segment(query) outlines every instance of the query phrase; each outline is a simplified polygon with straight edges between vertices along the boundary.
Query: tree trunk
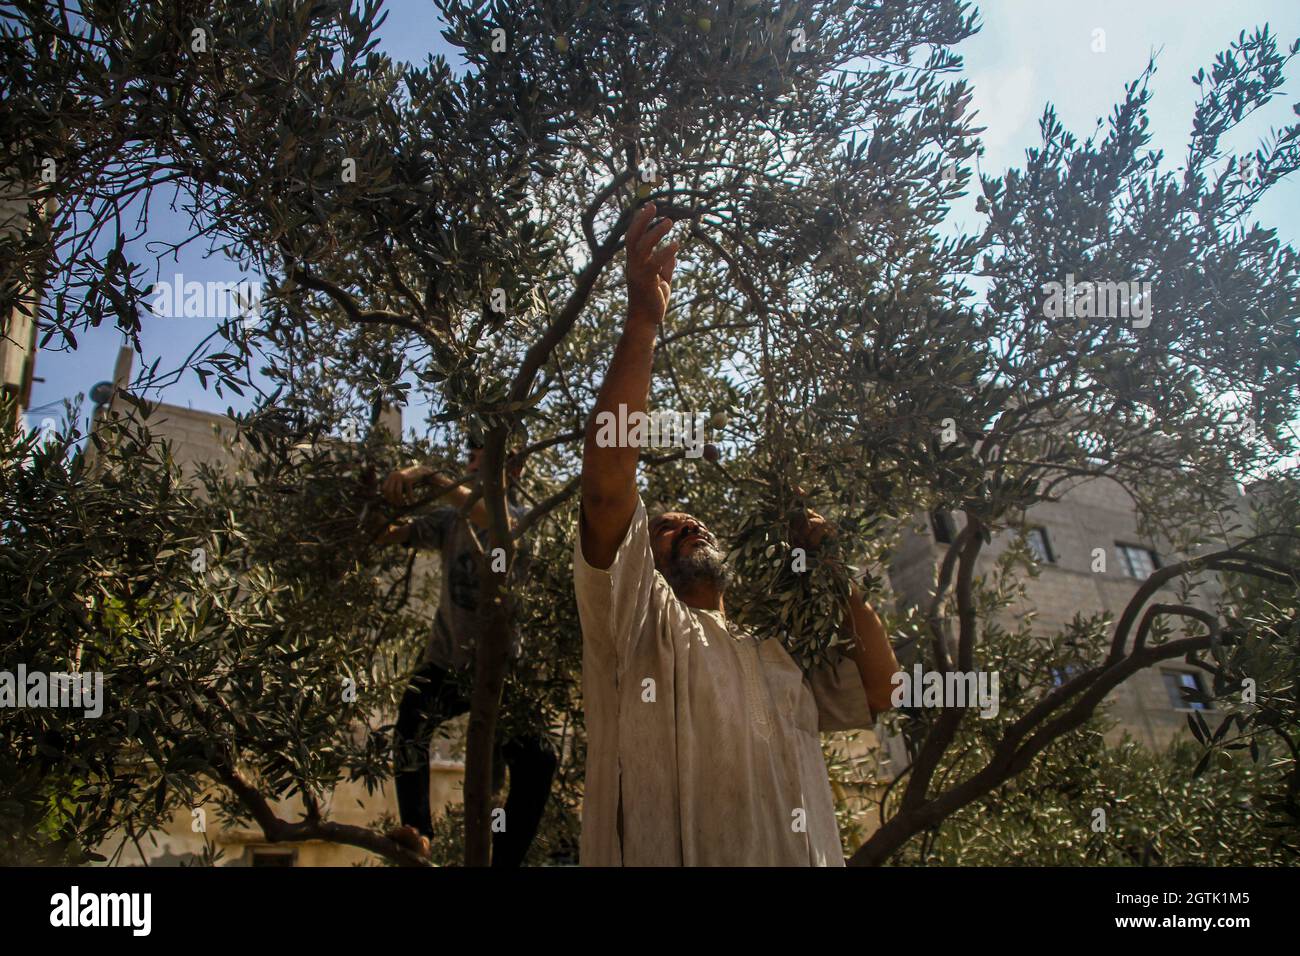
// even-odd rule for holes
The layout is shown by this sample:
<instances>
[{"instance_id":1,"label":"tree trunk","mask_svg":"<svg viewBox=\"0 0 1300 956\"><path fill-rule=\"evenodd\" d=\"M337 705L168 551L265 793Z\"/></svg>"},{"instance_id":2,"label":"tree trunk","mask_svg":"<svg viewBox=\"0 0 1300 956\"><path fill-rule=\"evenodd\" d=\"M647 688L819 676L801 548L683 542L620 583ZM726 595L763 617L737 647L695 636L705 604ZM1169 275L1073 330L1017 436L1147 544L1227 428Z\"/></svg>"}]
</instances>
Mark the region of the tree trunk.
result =
<instances>
[{"instance_id":1,"label":"tree trunk","mask_svg":"<svg viewBox=\"0 0 1300 956\"><path fill-rule=\"evenodd\" d=\"M507 654L513 622L500 593L500 575L494 575L489 571L485 576L480 592L484 599L479 612L480 628L476 644L474 679L469 715L463 795L465 815L465 866L489 866L491 856L491 816L493 752L500 704L507 668ZM484 564L490 568L490 560Z\"/></svg>"},{"instance_id":2,"label":"tree trunk","mask_svg":"<svg viewBox=\"0 0 1300 956\"><path fill-rule=\"evenodd\" d=\"M487 433L480 466L483 500L489 514L488 543L481 561L478 621L480 626L475 645L474 679L467 732L466 761L463 792L465 827L465 866L489 866L491 859L491 837L492 762L498 714L506 675L510 639L515 626L513 607L503 587L508 576L493 569L501 566L501 551L506 569L512 567L514 550L506 508L505 469L505 447L508 433L504 427L494 427Z\"/></svg>"}]
</instances>

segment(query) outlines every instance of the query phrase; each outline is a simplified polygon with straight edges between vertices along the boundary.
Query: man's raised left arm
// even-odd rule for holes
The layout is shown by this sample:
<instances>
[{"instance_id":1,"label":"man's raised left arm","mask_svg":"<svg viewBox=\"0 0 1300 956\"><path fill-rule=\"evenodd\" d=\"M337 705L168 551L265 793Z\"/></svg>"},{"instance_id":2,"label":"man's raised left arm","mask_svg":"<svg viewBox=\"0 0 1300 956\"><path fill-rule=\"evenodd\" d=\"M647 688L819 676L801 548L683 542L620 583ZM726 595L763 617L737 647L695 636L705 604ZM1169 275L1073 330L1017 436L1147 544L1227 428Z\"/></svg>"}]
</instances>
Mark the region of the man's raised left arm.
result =
<instances>
[{"instance_id":1,"label":"man's raised left arm","mask_svg":"<svg viewBox=\"0 0 1300 956\"><path fill-rule=\"evenodd\" d=\"M856 665L872 716L884 712L892 706L893 676L900 669L897 660L879 617L855 584L846 603L843 626L853 637L845 653ZM827 536L835 534L833 528L818 512L808 509L804 521L795 529L798 542L810 548L817 548Z\"/></svg>"}]
</instances>

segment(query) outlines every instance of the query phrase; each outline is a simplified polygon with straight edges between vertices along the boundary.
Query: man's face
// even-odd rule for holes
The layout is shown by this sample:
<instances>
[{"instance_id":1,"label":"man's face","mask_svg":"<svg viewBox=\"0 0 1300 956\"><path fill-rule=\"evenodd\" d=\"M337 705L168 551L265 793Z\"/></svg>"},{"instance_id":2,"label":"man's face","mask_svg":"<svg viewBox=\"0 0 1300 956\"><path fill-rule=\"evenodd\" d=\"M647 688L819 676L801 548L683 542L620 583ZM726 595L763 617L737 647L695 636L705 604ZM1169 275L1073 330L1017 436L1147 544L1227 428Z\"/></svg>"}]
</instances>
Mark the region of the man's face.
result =
<instances>
[{"instance_id":1,"label":"man's face","mask_svg":"<svg viewBox=\"0 0 1300 956\"><path fill-rule=\"evenodd\" d=\"M471 448L468 453L467 466L467 472L470 474L477 474L480 467L483 452L481 448ZM521 478L524 468L522 461L508 468L508 479L511 481L517 481Z\"/></svg>"},{"instance_id":2,"label":"man's face","mask_svg":"<svg viewBox=\"0 0 1300 956\"><path fill-rule=\"evenodd\" d=\"M724 557L718 546L715 536L699 521L688 514L679 512L668 512L652 520L649 529L652 551L656 567L674 589L700 583L710 583L721 589L725 589L727 578Z\"/></svg>"}]
</instances>

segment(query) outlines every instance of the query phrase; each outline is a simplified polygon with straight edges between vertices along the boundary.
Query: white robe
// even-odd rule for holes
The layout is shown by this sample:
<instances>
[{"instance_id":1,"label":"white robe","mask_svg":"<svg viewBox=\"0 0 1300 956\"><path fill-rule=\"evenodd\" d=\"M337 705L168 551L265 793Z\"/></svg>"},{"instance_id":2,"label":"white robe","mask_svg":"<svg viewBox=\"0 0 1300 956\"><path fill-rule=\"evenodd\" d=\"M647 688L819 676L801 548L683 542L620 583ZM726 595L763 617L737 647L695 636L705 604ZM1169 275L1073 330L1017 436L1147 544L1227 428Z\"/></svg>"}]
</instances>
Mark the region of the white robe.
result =
<instances>
[{"instance_id":1,"label":"white robe","mask_svg":"<svg viewBox=\"0 0 1300 956\"><path fill-rule=\"evenodd\" d=\"M588 746L580 857L584 865L671 866L844 865L819 732L872 726L873 720L856 666L849 658L815 670L807 680L777 639L755 640L716 612L693 609L682 603L654 567L645 506L639 499L630 527L608 571L590 567L582 553L580 535L575 535L574 574L583 638L583 690Z\"/></svg>"}]
</instances>

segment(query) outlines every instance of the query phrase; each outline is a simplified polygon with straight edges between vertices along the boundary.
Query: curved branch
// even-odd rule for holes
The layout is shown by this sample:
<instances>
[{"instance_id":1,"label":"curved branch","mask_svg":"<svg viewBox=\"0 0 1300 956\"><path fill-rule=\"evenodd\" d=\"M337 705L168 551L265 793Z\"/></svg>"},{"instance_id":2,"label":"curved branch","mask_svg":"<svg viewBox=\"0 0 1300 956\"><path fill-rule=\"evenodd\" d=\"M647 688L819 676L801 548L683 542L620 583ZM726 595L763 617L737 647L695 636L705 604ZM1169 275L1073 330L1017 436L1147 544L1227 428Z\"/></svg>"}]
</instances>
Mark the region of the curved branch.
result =
<instances>
[{"instance_id":1,"label":"curved branch","mask_svg":"<svg viewBox=\"0 0 1300 956\"><path fill-rule=\"evenodd\" d=\"M1040 729L1021 746L1016 745L1032 727L1023 717L1010 727L986 766L958 785L926 802L903 810L886 822L850 859L850 865L879 865L916 834L939 823L948 816L990 792L1025 769L1039 752L1068 731L1075 729L1091 716L1096 707L1109 692L1137 671L1157 662L1208 648L1211 638L1203 636L1185 639L1138 651L1120 661L1095 668L1071 682L1077 694L1081 679L1087 686L1079 700L1070 708ZM1059 688L1029 713L1039 712L1047 699L1056 703L1038 718L1037 723L1065 702Z\"/></svg>"},{"instance_id":2,"label":"curved branch","mask_svg":"<svg viewBox=\"0 0 1300 956\"><path fill-rule=\"evenodd\" d=\"M1270 558L1241 551L1244 544L1183 561L1158 570L1148 577L1128 603L1116 627L1107 661L1121 660L1125 642L1142 608L1165 583L1184 574L1204 570L1224 570L1257 576L1281 582L1300 580L1300 571Z\"/></svg>"},{"instance_id":3,"label":"curved branch","mask_svg":"<svg viewBox=\"0 0 1300 956\"><path fill-rule=\"evenodd\" d=\"M581 311L586 305L597 280L605 267L617 253L622 237L636 210L636 206L629 206L623 213L603 244L594 251L590 260L577 277L574 288L563 308L554 318L539 340L528 349L512 384L508 402L523 402L527 397L537 372L546 362L554 350L567 335Z\"/></svg>"},{"instance_id":4,"label":"curved branch","mask_svg":"<svg viewBox=\"0 0 1300 956\"><path fill-rule=\"evenodd\" d=\"M950 667L942 629L942 621L940 614L943 598L950 586L956 561L973 531L969 521L949 546L942 562L936 579L935 592L931 600L927 615L927 623L934 637L934 643L937 665L946 672Z\"/></svg>"},{"instance_id":5,"label":"curved branch","mask_svg":"<svg viewBox=\"0 0 1300 956\"><path fill-rule=\"evenodd\" d=\"M932 778L966 714L965 707L948 707L940 716L934 727L925 739L920 752L915 759L913 772L902 798L901 808L903 813L920 805L925 801ZM960 549L956 587L959 610L959 631L958 668L967 671L972 670L976 623L976 613L972 595L974 566L983 542L978 520L967 511L966 539Z\"/></svg>"},{"instance_id":6,"label":"curved branch","mask_svg":"<svg viewBox=\"0 0 1300 956\"><path fill-rule=\"evenodd\" d=\"M577 491L580 486L581 475L576 475L561 489L532 508L516 525L512 533L513 538L519 539L552 510L571 497Z\"/></svg>"},{"instance_id":7,"label":"curved branch","mask_svg":"<svg viewBox=\"0 0 1300 956\"><path fill-rule=\"evenodd\" d=\"M1165 614L1176 614L1195 618L1205 623L1210 632L1212 644L1218 644L1221 629L1218 619L1207 611L1184 604L1167 604L1157 603L1149 607L1140 624L1134 643L1134 651L1141 650L1144 646L1146 637L1156 617Z\"/></svg>"},{"instance_id":8,"label":"curved branch","mask_svg":"<svg viewBox=\"0 0 1300 956\"><path fill-rule=\"evenodd\" d=\"M584 433L581 429L575 429L570 431L561 433L539 441L532 443L508 456L506 460L506 466L507 470L526 461L530 456L536 452L555 445L580 439Z\"/></svg>"},{"instance_id":9,"label":"curved branch","mask_svg":"<svg viewBox=\"0 0 1300 956\"><path fill-rule=\"evenodd\" d=\"M425 338L430 337L430 330L402 315L386 310L362 310L355 298L334 283L311 274L301 267L292 266L289 271L293 279L307 288L326 293L340 306L352 321L361 324L384 324L402 328Z\"/></svg>"},{"instance_id":10,"label":"curved branch","mask_svg":"<svg viewBox=\"0 0 1300 956\"><path fill-rule=\"evenodd\" d=\"M430 862L383 835L362 827L320 820L318 813L313 815L309 807L308 817L304 822L292 823L278 817L267 799L238 771L228 767L216 767L219 781L229 788L247 809L270 842L298 842L316 839L353 846L373 852L402 866L431 866Z\"/></svg>"},{"instance_id":11,"label":"curved branch","mask_svg":"<svg viewBox=\"0 0 1300 956\"><path fill-rule=\"evenodd\" d=\"M604 204L616 191L630 180L634 174L633 169L628 169L613 178L608 184L597 193L594 199L581 215L581 226L589 248L594 256L598 253L600 247L596 240L594 233L594 218Z\"/></svg>"}]
</instances>

